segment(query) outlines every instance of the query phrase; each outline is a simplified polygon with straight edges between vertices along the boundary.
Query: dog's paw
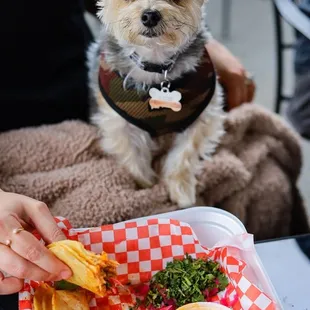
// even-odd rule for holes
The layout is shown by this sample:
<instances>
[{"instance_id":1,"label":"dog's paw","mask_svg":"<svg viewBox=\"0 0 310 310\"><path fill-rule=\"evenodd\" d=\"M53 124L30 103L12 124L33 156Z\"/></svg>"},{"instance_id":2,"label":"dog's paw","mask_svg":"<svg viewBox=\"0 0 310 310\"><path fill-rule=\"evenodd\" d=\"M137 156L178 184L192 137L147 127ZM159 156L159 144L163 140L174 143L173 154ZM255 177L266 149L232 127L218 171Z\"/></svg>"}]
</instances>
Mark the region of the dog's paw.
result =
<instances>
[{"instance_id":1,"label":"dog's paw","mask_svg":"<svg viewBox=\"0 0 310 310\"><path fill-rule=\"evenodd\" d=\"M171 201L177 203L180 208L185 208L194 207L194 206L196 202L196 180L177 179L169 178L166 182L170 196Z\"/></svg>"}]
</instances>

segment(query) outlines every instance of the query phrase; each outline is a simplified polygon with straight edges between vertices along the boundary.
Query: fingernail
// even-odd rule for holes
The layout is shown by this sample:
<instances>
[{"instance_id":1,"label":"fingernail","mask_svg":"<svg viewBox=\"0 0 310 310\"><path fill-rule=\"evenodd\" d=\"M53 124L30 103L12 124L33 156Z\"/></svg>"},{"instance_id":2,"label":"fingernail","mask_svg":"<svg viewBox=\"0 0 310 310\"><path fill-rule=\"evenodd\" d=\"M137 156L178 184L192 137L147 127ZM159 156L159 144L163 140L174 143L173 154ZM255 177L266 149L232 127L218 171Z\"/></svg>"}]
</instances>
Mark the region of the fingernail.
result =
<instances>
[{"instance_id":1,"label":"fingernail","mask_svg":"<svg viewBox=\"0 0 310 310\"><path fill-rule=\"evenodd\" d=\"M64 270L66 271L62 271L60 275L61 275L61 278L65 280L71 277L72 276L72 272L68 270Z\"/></svg>"}]
</instances>

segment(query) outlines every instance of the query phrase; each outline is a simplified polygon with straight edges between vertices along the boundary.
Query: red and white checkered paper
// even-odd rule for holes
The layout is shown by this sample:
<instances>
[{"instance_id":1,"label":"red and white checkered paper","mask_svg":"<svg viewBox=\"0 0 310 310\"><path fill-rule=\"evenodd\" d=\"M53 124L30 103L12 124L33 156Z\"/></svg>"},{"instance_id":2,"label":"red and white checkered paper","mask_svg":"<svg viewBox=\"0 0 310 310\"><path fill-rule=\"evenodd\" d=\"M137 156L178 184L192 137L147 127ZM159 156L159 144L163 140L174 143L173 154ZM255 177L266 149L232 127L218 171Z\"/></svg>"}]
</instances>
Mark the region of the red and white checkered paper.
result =
<instances>
[{"instance_id":1,"label":"red and white checkered paper","mask_svg":"<svg viewBox=\"0 0 310 310\"><path fill-rule=\"evenodd\" d=\"M243 272L246 267L246 263L238 258L237 249L228 245L212 249L207 249L201 245L195 234L189 225L175 220L163 219L154 219L123 223L82 230L73 229L65 218L56 218L56 221L69 239L77 240L84 244L85 248L99 254L103 251L107 252L110 258L120 262L117 272L119 281L125 285L129 283L133 286L148 282L155 273L165 268L166 264L176 258L183 258L186 253L196 258L201 257L207 257L219 262L231 282L226 290L214 297L212 301L221 303L235 310L277 310L277 305L268 296L246 278ZM118 287L116 292L110 293L104 298L94 297L90 304L90 310L126 310L135 303L135 296L132 289L124 287ZM19 310L32 310L32 299L35 289L41 284L33 281L25 281L25 285L19 296ZM241 235L238 243L243 244L253 242L250 235Z\"/></svg>"}]
</instances>

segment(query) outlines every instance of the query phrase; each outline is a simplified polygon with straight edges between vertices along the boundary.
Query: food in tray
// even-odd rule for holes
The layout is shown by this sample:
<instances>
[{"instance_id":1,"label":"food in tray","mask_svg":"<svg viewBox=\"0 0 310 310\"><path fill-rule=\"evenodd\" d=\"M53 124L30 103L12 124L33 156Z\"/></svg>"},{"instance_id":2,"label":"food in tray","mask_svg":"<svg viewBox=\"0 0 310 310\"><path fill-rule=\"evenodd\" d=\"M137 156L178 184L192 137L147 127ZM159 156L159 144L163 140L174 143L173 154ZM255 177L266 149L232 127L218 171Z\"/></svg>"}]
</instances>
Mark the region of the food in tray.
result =
<instances>
[{"instance_id":1,"label":"food in tray","mask_svg":"<svg viewBox=\"0 0 310 310\"><path fill-rule=\"evenodd\" d=\"M36 289L33 300L33 306L34 310L52 310L52 300L54 292L54 289L48 285L47 284L43 284L38 288Z\"/></svg>"},{"instance_id":2,"label":"food in tray","mask_svg":"<svg viewBox=\"0 0 310 310\"><path fill-rule=\"evenodd\" d=\"M48 246L49 250L53 252L57 257L71 268L73 275L67 281L96 294L102 297L106 295L107 286L109 286L109 279L110 279L116 276L116 269L119 264L115 261L108 258L107 254L103 252L101 255L96 254L85 249L82 243L77 241L65 240L63 241L53 243Z\"/></svg>"},{"instance_id":3,"label":"food in tray","mask_svg":"<svg viewBox=\"0 0 310 310\"><path fill-rule=\"evenodd\" d=\"M136 297L136 305L132 306L132 310L140 309L156 310L154 309L177 310L199 310L195 308L179 308L187 305L188 307L211 301L212 297L225 290L229 283L226 275L222 272L221 267L217 262L204 258L194 258L187 253L183 259L175 259L167 264L165 269L158 272L153 276L147 284L142 284L144 287L143 295L138 293L133 285L133 292ZM36 290L34 298L34 310L69 310L73 309L80 310L85 310L89 309L88 303L91 292L99 296L104 297L107 293L108 287L113 291L115 284L121 285L116 279L116 269L119 264L115 261L108 259L106 252L99 255L86 250L80 242L68 240L64 240L47 246L56 256L71 268L73 274L71 278L66 281L56 282L53 288L44 283ZM223 308L209 308L201 308L202 310L225 309Z\"/></svg>"},{"instance_id":4,"label":"food in tray","mask_svg":"<svg viewBox=\"0 0 310 310\"><path fill-rule=\"evenodd\" d=\"M75 291L71 292L67 291L55 291L52 302L53 308L53 310L89 310L89 302L90 300L86 292L81 290L82 291Z\"/></svg>"},{"instance_id":5,"label":"food in tray","mask_svg":"<svg viewBox=\"0 0 310 310\"><path fill-rule=\"evenodd\" d=\"M227 307L216 303L204 302L200 302L198 303L194 303L188 304L177 309L178 310L229 310L231 309Z\"/></svg>"},{"instance_id":6,"label":"food in tray","mask_svg":"<svg viewBox=\"0 0 310 310\"><path fill-rule=\"evenodd\" d=\"M72 271L72 277L66 281L55 282L54 288L45 283L41 285L36 289L33 300L34 310L89 310L89 303L91 296L89 291L102 297L106 294L107 288L110 284L110 280L116 276L116 272L117 262L109 259L106 253L99 255L89 251L84 248L83 244L77 241L65 240L64 241L56 242L48 246L49 250L62 261L70 267Z\"/></svg>"},{"instance_id":7,"label":"food in tray","mask_svg":"<svg viewBox=\"0 0 310 310\"><path fill-rule=\"evenodd\" d=\"M220 292L225 290L229 283L228 279L224 273L221 270L219 263L211 260L199 258L200 259L195 259L188 255L183 259L176 259L171 262L169 262L164 270L160 271L153 276L149 284L146 295L143 300L137 299L137 303L134 308L138 309L141 305L145 308L152 309L162 309L167 307L171 310L178 308L191 303L208 301Z\"/></svg>"},{"instance_id":8,"label":"food in tray","mask_svg":"<svg viewBox=\"0 0 310 310\"><path fill-rule=\"evenodd\" d=\"M88 293L84 290L67 291L63 290L57 290L46 284L42 284L39 288L36 289L34 296L33 302L34 310L89 310L89 303L90 299Z\"/></svg>"}]
</instances>

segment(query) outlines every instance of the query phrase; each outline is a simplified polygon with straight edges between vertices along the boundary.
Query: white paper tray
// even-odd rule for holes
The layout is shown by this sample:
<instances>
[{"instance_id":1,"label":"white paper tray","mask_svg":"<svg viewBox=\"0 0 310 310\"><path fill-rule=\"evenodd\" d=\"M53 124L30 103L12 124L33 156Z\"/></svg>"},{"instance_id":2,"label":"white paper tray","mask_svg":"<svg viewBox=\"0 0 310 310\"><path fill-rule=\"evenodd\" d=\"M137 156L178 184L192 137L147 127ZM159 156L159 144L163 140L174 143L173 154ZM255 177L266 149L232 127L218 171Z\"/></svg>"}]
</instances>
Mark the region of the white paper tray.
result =
<instances>
[{"instance_id":1,"label":"white paper tray","mask_svg":"<svg viewBox=\"0 0 310 310\"><path fill-rule=\"evenodd\" d=\"M230 213L219 209L208 207L196 207L188 209L162 214L146 217L141 219L158 218L164 218L178 220L189 224L196 234L201 244L207 247L212 247L223 238L234 235L242 234L247 232L241 221L236 217ZM284 309L272 283L264 268L260 259L256 252L254 256L246 253L242 258L247 264L246 275L250 281L254 283L274 300L277 302L280 307L279 309Z\"/></svg>"}]
</instances>

